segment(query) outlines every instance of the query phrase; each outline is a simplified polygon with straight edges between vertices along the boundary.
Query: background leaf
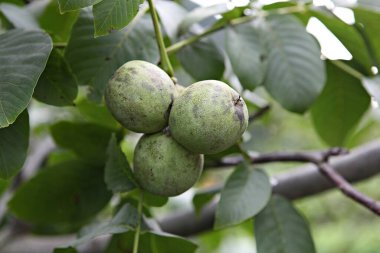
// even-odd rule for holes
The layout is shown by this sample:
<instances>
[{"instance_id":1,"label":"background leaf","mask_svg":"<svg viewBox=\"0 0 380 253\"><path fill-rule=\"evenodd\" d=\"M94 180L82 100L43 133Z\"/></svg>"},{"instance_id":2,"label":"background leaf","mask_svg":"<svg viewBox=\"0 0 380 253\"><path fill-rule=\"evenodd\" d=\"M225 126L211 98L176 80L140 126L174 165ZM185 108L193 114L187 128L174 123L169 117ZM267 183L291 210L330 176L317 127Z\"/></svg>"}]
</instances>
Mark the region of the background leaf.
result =
<instances>
[{"instance_id":1,"label":"background leaf","mask_svg":"<svg viewBox=\"0 0 380 253\"><path fill-rule=\"evenodd\" d=\"M197 23L209 17L213 17L214 15L221 14L228 11L229 9L226 3L221 3L223 4L217 4L209 6L197 8L188 13L183 19L179 27L179 34L183 34L189 30L192 25Z\"/></svg>"},{"instance_id":2,"label":"background leaf","mask_svg":"<svg viewBox=\"0 0 380 253\"><path fill-rule=\"evenodd\" d=\"M73 11L61 14L59 10L58 1L56 0L51 0L49 4L45 8L42 13L38 17L38 21L42 29L49 33L52 38L54 42L67 42L70 36L72 27L76 20L79 14L79 11Z\"/></svg>"},{"instance_id":3,"label":"background leaf","mask_svg":"<svg viewBox=\"0 0 380 253\"><path fill-rule=\"evenodd\" d=\"M50 55L45 69L42 74L38 81L36 88L34 92L33 97L42 102L52 105L58 106L73 105L78 92L78 89L76 81L73 75L69 69L67 64L63 57L58 50L54 49Z\"/></svg>"},{"instance_id":4,"label":"background leaf","mask_svg":"<svg viewBox=\"0 0 380 253\"><path fill-rule=\"evenodd\" d=\"M291 204L291 203L282 197L274 195L266 207L256 216L254 226L255 235L258 253L316 253L315 248L308 225L304 219Z\"/></svg>"},{"instance_id":5,"label":"background leaf","mask_svg":"<svg viewBox=\"0 0 380 253\"><path fill-rule=\"evenodd\" d=\"M158 52L151 20L146 16L139 19L135 19L129 26L121 31L115 32L107 36L96 38L93 37L94 31L92 14L87 10L82 10L78 19L73 28L70 40L65 52L65 56L80 84L90 85L92 88L91 98L100 101L106 84L118 67L131 60L137 59L155 62L158 60Z\"/></svg>"},{"instance_id":6,"label":"background leaf","mask_svg":"<svg viewBox=\"0 0 380 253\"><path fill-rule=\"evenodd\" d=\"M25 110L19 117L14 124L5 128L0 128L0 178L7 179L13 176L20 170L23 165L26 158L29 142L29 119L27 110Z\"/></svg>"},{"instance_id":7,"label":"background leaf","mask_svg":"<svg viewBox=\"0 0 380 253\"><path fill-rule=\"evenodd\" d=\"M58 0L60 11L62 13L69 11L78 10L82 8L90 6L100 2L101 0Z\"/></svg>"},{"instance_id":8,"label":"background leaf","mask_svg":"<svg viewBox=\"0 0 380 253\"><path fill-rule=\"evenodd\" d=\"M327 63L327 83L322 93L313 106L311 111L314 127L321 138L327 143L332 146L339 146L343 145L347 137L361 118L370 105L370 98L358 79L351 76L331 63Z\"/></svg>"},{"instance_id":9,"label":"background leaf","mask_svg":"<svg viewBox=\"0 0 380 253\"><path fill-rule=\"evenodd\" d=\"M366 51L367 50L362 50L365 48L365 44L353 26L349 25L341 20L328 13L324 11L311 11L310 14L317 18L333 33L348 50L353 56L354 60L366 68L370 68L370 60Z\"/></svg>"},{"instance_id":10,"label":"background leaf","mask_svg":"<svg viewBox=\"0 0 380 253\"><path fill-rule=\"evenodd\" d=\"M95 164L104 164L106 156L106 149L112 133L110 129L95 124L89 123L76 123L72 122L62 121L51 126L51 132L55 142L58 146L69 149L73 150L77 154L79 158Z\"/></svg>"},{"instance_id":11,"label":"background leaf","mask_svg":"<svg viewBox=\"0 0 380 253\"><path fill-rule=\"evenodd\" d=\"M24 7L20 7L16 5L12 4L4 3L0 3L0 10L7 19L15 28L19 28L27 30L40 30L39 26L37 22L31 13L29 13L27 9Z\"/></svg>"},{"instance_id":12,"label":"background leaf","mask_svg":"<svg viewBox=\"0 0 380 253\"><path fill-rule=\"evenodd\" d=\"M13 123L17 117L28 105L35 87L38 79L45 67L49 55L52 48L51 38L44 33L37 31L26 31L15 29L0 35L0 64L0 128L5 127Z\"/></svg>"},{"instance_id":13,"label":"background leaf","mask_svg":"<svg viewBox=\"0 0 380 253\"><path fill-rule=\"evenodd\" d=\"M134 181L132 170L125 156L117 142L115 136L113 135L109 143L107 153L107 160L105 170L105 180L108 189L113 191L113 193L123 192L130 191L136 187L135 179Z\"/></svg>"},{"instance_id":14,"label":"background leaf","mask_svg":"<svg viewBox=\"0 0 380 253\"><path fill-rule=\"evenodd\" d=\"M215 224L215 228L222 228L224 227L238 224L252 217L264 208L269 200L271 193L271 185L267 176L263 171L255 169L256 170L251 169L245 164L240 164L231 175L228 179L221 193L221 197L216 210Z\"/></svg>"},{"instance_id":15,"label":"background leaf","mask_svg":"<svg viewBox=\"0 0 380 253\"><path fill-rule=\"evenodd\" d=\"M76 224L86 222L103 208L108 202L111 196L110 192L106 188L103 179L104 170L75 160L61 163L44 169L31 179L18 188L8 205L12 213L16 215L20 219L34 223L51 225L54 224Z\"/></svg>"},{"instance_id":16,"label":"background leaf","mask_svg":"<svg viewBox=\"0 0 380 253\"><path fill-rule=\"evenodd\" d=\"M374 49L373 56L374 57L376 62L375 62L379 67L380 61L380 43L379 45L380 38L380 34L378 31L378 25L380 22L380 13L375 11L361 8L355 8L353 9L354 13L356 22L360 24L360 26L364 26L364 31L366 35L368 38L369 42L373 48ZM365 48L364 47L360 49L363 51L367 51L366 53L369 54L368 51L363 49ZM360 48L356 48L357 51Z\"/></svg>"},{"instance_id":17,"label":"background leaf","mask_svg":"<svg viewBox=\"0 0 380 253\"><path fill-rule=\"evenodd\" d=\"M134 18L139 10L139 5L145 1L143 0L102 0L101 2L94 5L93 9L95 32L95 36L105 35L115 30L118 30L128 25L130 21Z\"/></svg>"},{"instance_id":18,"label":"background leaf","mask_svg":"<svg viewBox=\"0 0 380 253\"><path fill-rule=\"evenodd\" d=\"M112 219L111 221L107 221L102 223L98 223L98 222L94 224L84 228L80 233L79 238L70 244L72 246L77 246L87 242L97 237L110 234L117 234L124 233L132 229L133 231L137 224L138 220L138 216L137 209L133 206L127 203L123 206L120 209L117 213Z\"/></svg>"},{"instance_id":19,"label":"background leaf","mask_svg":"<svg viewBox=\"0 0 380 253\"><path fill-rule=\"evenodd\" d=\"M177 37L179 25L187 13L187 10L175 2L169 1L157 1L156 6L157 11L159 15L161 23L165 32L169 36L173 43L177 38Z\"/></svg>"},{"instance_id":20,"label":"background leaf","mask_svg":"<svg viewBox=\"0 0 380 253\"><path fill-rule=\"evenodd\" d=\"M177 56L183 67L187 72L197 80L203 80L212 79L219 80L222 76L224 72L224 58L222 54L218 48L211 39L205 38L190 45L185 47L178 52Z\"/></svg>"},{"instance_id":21,"label":"background leaf","mask_svg":"<svg viewBox=\"0 0 380 253\"><path fill-rule=\"evenodd\" d=\"M85 99L81 99L76 103L76 107L79 111L81 113L82 117L91 122L108 128L115 131L117 130L119 125L110 113L109 111L104 104L99 104L89 100Z\"/></svg>"},{"instance_id":22,"label":"background leaf","mask_svg":"<svg viewBox=\"0 0 380 253\"><path fill-rule=\"evenodd\" d=\"M324 64L320 59L320 51L317 43L306 31L302 24L295 18L291 16L279 15L272 15L267 18L266 30L267 40L267 47L269 51L268 62L268 67L264 84L269 93L286 109L293 112L302 113L307 110L318 96L322 90L325 82L325 73Z\"/></svg>"},{"instance_id":23,"label":"background leaf","mask_svg":"<svg viewBox=\"0 0 380 253\"><path fill-rule=\"evenodd\" d=\"M234 72L244 88L252 90L263 83L265 75L267 63L267 54L263 38L265 36L260 31L258 22L253 23L249 23L236 26L231 26L226 29L226 39L225 43L226 51L230 60Z\"/></svg>"},{"instance_id":24,"label":"background leaf","mask_svg":"<svg viewBox=\"0 0 380 253\"><path fill-rule=\"evenodd\" d=\"M219 189L211 190L210 192L209 188L207 191L198 191L193 197L192 202L196 213L199 214L205 205L209 203L213 200L215 196L219 191Z\"/></svg>"},{"instance_id":25,"label":"background leaf","mask_svg":"<svg viewBox=\"0 0 380 253\"><path fill-rule=\"evenodd\" d=\"M197 245L193 242L187 239L177 236L161 232L155 232L151 231L140 235L139 251L143 252L166 253L178 253L179 249L181 253L193 253L197 249ZM126 233L113 236L111 241L104 253L118 253L131 252L133 245L133 233Z\"/></svg>"}]
</instances>

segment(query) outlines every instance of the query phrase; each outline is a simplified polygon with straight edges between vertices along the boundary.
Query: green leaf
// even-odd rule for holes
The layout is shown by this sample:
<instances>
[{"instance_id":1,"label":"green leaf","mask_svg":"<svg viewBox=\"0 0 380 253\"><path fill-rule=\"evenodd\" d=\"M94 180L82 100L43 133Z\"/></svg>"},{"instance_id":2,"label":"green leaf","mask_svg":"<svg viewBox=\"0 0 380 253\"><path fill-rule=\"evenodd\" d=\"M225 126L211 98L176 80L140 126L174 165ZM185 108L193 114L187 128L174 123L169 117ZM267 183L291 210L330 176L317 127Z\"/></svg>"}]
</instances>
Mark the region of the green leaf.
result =
<instances>
[{"instance_id":1,"label":"green leaf","mask_svg":"<svg viewBox=\"0 0 380 253\"><path fill-rule=\"evenodd\" d=\"M49 55L52 48L51 38L44 33L37 31L26 31L15 29L0 35L0 120L0 128L5 127L13 123L21 112L25 110L31 98L38 79L45 67Z\"/></svg>"},{"instance_id":2,"label":"green leaf","mask_svg":"<svg viewBox=\"0 0 380 253\"><path fill-rule=\"evenodd\" d=\"M106 188L103 179L104 170L100 167L94 167L79 161L72 160L41 170L38 174L18 188L8 205L12 213L21 219L29 222L48 225L59 224L74 224L86 222L103 208L108 202L111 197L110 193Z\"/></svg>"},{"instance_id":3,"label":"green leaf","mask_svg":"<svg viewBox=\"0 0 380 253\"><path fill-rule=\"evenodd\" d=\"M268 202L271 194L271 185L268 176L261 170L251 170L246 164L242 163L235 170L228 179L221 193L221 197L216 210L215 228L221 228L238 224L254 216L264 208Z\"/></svg>"},{"instance_id":4,"label":"green leaf","mask_svg":"<svg viewBox=\"0 0 380 253\"><path fill-rule=\"evenodd\" d=\"M156 195L148 192L144 190L143 194L144 196L143 201L143 205L148 208L151 207L160 207L165 205L168 201L168 197ZM134 191L129 193L127 197L128 201L131 201L131 199L135 202L137 203L141 197L141 191L142 190L138 189Z\"/></svg>"},{"instance_id":5,"label":"green leaf","mask_svg":"<svg viewBox=\"0 0 380 253\"><path fill-rule=\"evenodd\" d=\"M23 165L26 158L29 142L29 119L27 110L25 110L19 117L14 124L5 128L0 128L0 179L7 179L13 176L20 170Z\"/></svg>"},{"instance_id":6,"label":"green leaf","mask_svg":"<svg viewBox=\"0 0 380 253\"><path fill-rule=\"evenodd\" d=\"M150 231L140 235L139 252L166 253L178 253L179 251L182 253L194 253L198 246L193 242L184 238L174 235L162 232ZM117 253L132 252L134 236L134 234L130 232L113 236L110 243L104 253Z\"/></svg>"},{"instance_id":7,"label":"green leaf","mask_svg":"<svg viewBox=\"0 0 380 253\"><path fill-rule=\"evenodd\" d=\"M295 17L282 15L272 15L267 18L266 30L267 40L267 46L269 51L268 62L268 67L264 84L269 93L286 109L293 112L302 113L307 110L318 96L322 90L325 82L325 71L324 64L320 58L320 51L317 42L306 31L304 27Z\"/></svg>"},{"instance_id":8,"label":"green leaf","mask_svg":"<svg viewBox=\"0 0 380 253\"><path fill-rule=\"evenodd\" d=\"M50 55L45 69L38 81L36 88L34 92L33 97L40 101L51 105L60 106L73 105L78 92L78 89L76 81L63 57L58 50L54 49Z\"/></svg>"},{"instance_id":9,"label":"green leaf","mask_svg":"<svg viewBox=\"0 0 380 253\"><path fill-rule=\"evenodd\" d=\"M136 187L136 183L133 177L132 169L131 168L114 135L113 135L108 145L107 156L107 160L105 170L105 181L109 190L113 191L113 193L124 192L130 191Z\"/></svg>"},{"instance_id":10,"label":"green leaf","mask_svg":"<svg viewBox=\"0 0 380 253\"><path fill-rule=\"evenodd\" d=\"M369 42L373 48L374 49L373 56L374 57L376 62L375 62L378 66L380 63L380 36L378 24L380 23L380 13L375 11L366 9L359 8L355 8L353 9L354 13L356 22L360 24L362 26L364 26L364 31L368 38ZM360 48L356 48L356 51L365 51L365 53L369 54L367 50L364 50L364 47Z\"/></svg>"},{"instance_id":11,"label":"green leaf","mask_svg":"<svg viewBox=\"0 0 380 253\"><path fill-rule=\"evenodd\" d=\"M267 51L265 47L265 41L263 40L264 36L260 30L258 21L237 26L231 26L227 28L226 33L226 42L225 40L226 51L231 62L233 70L243 87L247 89L252 90L256 87L262 84L264 79L267 65Z\"/></svg>"},{"instance_id":12,"label":"green leaf","mask_svg":"<svg viewBox=\"0 0 380 253\"><path fill-rule=\"evenodd\" d=\"M93 5L102 1L103 0L58 0L60 12L63 13L68 11L79 10L79 9Z\"/></svg>"},{"instance_id":13,"label":"green leaf","mask_svg":"<svg viewBox=\"0 0 380 253\"><path fill-rule=\"evenodd\" d=\"M92 88L91 98L100 101L106 84L118 67L128 61L137 59L155 62L158 60L158 52L151 20L146 16L134 19L130 25L121 31L115 32L107 36L96 38L93 37L94 31L92 14L87 10L82 10L78 19L73 28L70 40L65 52L65 57L70 65L80 84L90 85Z\"/></svg>"},{"instance_id":14,"label":"green leaf","mask_svg":"<svg viewBox=\"0 0 380 253\"><path fill-rule=\"evenodd\" d=\"M58 248L54 249L53 253L78 253L78 252L75 248L69 247L67 248Z\"/></svg>"},{"instance_id":15,"label":"green leaf","mask_svg":"<svg viewBox=\"0 0 380 253\"><path fill-rule=\"evenodd\" d=\"M135 17L139 10L139 5L145 1L143 0L103 0L95 5L94 4L93 10L95 30L95 36L99 36L106 35L111 32L123 28L129 24L131 20Z\"/></svg>"},{"instance_id":16,"label":"green leaf","mask_svg":"<svg viewBox=\"0 0 380 253\"><path fill-rule=\"evenodd\" d=\"M307 223L302 216L285 198L274 195L264 210L257 215L255 219L254 226L255 235L258 253L314 253L316 252L309 228Z\"/></svg>"},{"instance_id":17,"label":"green leaf","mask_svg":"<svg viewBox=\"0 0 380 253\"><path fill-rule=\"evenodd\" d=\"M0 196L4 195L3 194L7 189L10 185L11 181L9 180L0 179ZM1 129L0 131L1 133Z\"/></svg>"},{"instance_id":18,"label":"green leaf","mask_svg":"<svg viewBox=\"0 0 380 253\"><path fill-rule=\"evenodd\" d=\"M133 206L127 203L122 207L112 219L113 220L101 223L96 223L92 225L85 227L80 233L79 238L70 244L72 246L77 246L90 241L95 238L101 236L111 234L117 234L124 233L130 230L134 230L137 225L138 221L138 216L137 209Z\"/></svg>"},{"instance_id":19,"label":"green leaf","mask_svg":"<svg viewBox=\"0 0 380 253\"><path fill-rule=\"evenodd\" d=\"M76 20L79 14L79 11L74 11L62 14L60 13L58 3L56 0L52 0L45 8L41 14L38 18L39 23L42 28L51 35L54 42L67 42L69 39L72 27Z\"/></svg>"},{"instance_id":20,"label":"green leaf","mask_svg":"<svg viewBox=\"0 0 380 253\"><path fill-rule=\"evenodd\" d=\"M179 26L184 17L187 13L187 10L175 2L169 1L157 1L156 6L157 11L159 15L162 26L166 33L170 38L173 43L177 38L177 37Z\"/></svg>"},{"instance_id":21,"label":"green leaf","mask_svg":"<svg viewBox=\"0 0 380 253\"><path fill-rule=\"evenodd\" d=\"M354 27L327 13L320 11L312 11L311 14L317 18L334 34L353 56L353 60L361 65L365 69L365 73L369 75L372 64L369 54L366 48L367 47L359 33ZM353 8L356 22L361 24L364 28L364 32L367 36L375 52L373 56L376 58L377 62L380 62L380 46L378 42L380 39L380 35L378 32L378 25L380 21L380 14L366 9Z\"/></svg>"},{"instance_id":22,"label":"green leaf","mask_svg":"<svg viewBox=\"0 0 380 253\"><path fill-rule=\"evenodd\" d=\"M179 33L182 34L186 33L190 29L192 25L197 23L207 18L211 17L215 15L224 13L228 11L229 11L229 9L226 3L225 3L213 5L210 6L197 8L188 13L184 18L181 23L179 27Z\"/></svg>"},{"instance_id":23,"label":"green leaf","mask_svg":"<svg viewBox=\"0 0 380 253\"><path fill-rule=\"evenodd\" d=\"M343 145L346 139L368 108L370 104L370 98L358 79L351 76L331 63L327 63L327 83L322 93L313 106L311 111L314 127L321 138L327 143L332 146L339 146Z\"/></svg>"},{"instance_id":24,"label":"green leaf","mask_svg":"<svg viewBox=\"0 0 380 253\"><path fill-rule=\"evenodd\" d=\"M96 124L104 126L113 130L117 130L118 126L118 124L104 104L101 104L95 103L86 99L82 99L76 103L76 107L84 118L89 121Z\"/></svg>"},{"instance_id":25,"label":"green leaf","mask_svg":"<svg viewBox=\"0 0 380 253\"><path fill-rule=\"evenodd\" d=\"M20 7L13 4L4 3L0 3L0 10L6 18L15 28L19 28L27 30L40 30L39 26L37 22L31 13L24 7Z\"/></svg>"},{"instance_id":26,"label":"green leaf","mask_svg":"<svg viewBox=\"0 0 380 253\"><path fill-rule=\"evenodd\" d=\"M219 188L216 188L211 190L207 189L206 191L198 191L193 197L192 202L196 213L198 214L202 211L203 207L214 199L215 195L219 192Z\"/></svg>"},{"instance_id":27,"label":"green leaf","mask_svg":"<svg viewBox=\"0 0 380 253\"><path fill-rule=\"evenodd\" d=\"M89 123L78 123L62 121L51 126L51 132L55 142L59 146L69 149L73 150L78 156L80 158L92 163L100 164L104 164L106 156L106 149L112 133L110 129L95 124Z\"/></svg>"},{"instance_id":28,"label":"green leaf","mask_svg":"<svg viewBox=\"0 0 380 253\"><path fill-rule=\"evenodd\" d=\"M150 240L152 252L157 253L178 253L178 249L180 249L181 253L191 253L195 252L198 246L193 242L189 240L175 235L157 231L152 231L148 233L148 236L150 236Z\"/></svg>"},{"instance_id":29,"label":"green leaf","mask_svg":"<svg viewBox=\"0 0 380 253\"><path fill-rule=\"evenodd\" d=\"M218 48L211 39L206 38L191 44L191 45L185 47L178 52L178 58L182 65L185 70L192 76L197 80L203 80L212 79L219 80L223 75L225 67L224 64L224 58L222 54Z\"/></svg>"}]
</instances>

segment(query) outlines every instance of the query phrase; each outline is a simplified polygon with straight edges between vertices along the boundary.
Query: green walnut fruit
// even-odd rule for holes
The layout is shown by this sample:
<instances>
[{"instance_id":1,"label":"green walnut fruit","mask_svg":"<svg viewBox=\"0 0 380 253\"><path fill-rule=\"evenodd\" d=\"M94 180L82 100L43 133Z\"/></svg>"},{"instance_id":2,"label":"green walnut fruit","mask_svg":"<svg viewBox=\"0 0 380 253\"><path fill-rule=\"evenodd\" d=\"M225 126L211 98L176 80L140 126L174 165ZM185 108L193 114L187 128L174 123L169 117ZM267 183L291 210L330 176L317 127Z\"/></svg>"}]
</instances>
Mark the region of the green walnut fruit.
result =
<instances>
[{"instance_id":1,"label":"green walnut fruit","mask_svg":"<svg viewBox=\"0 0 380 253\"><path fill-rule=\"evenodd\" d=\"M164 196L173 196L181 194L193 186L199 178L203 168L203 155L195 154L191 153L180 145L171 137L163 133L157 133L152 135L144 135L139 141L134 151L133 168L134 174L137 181L142 188L151 193Z\"/></svg>"},{"instance_id":2,"label":"green walnut fruit","mask_svg":"<svg viewBox=\"0 0 380 253\"><path fill-rule=\"evenodd\" d=\"M144 61L135 60L128 62L120 67L115 73L111 80L109 81L105 91L105 99L107 106L114 117L126 128L132 131L144 133L154 133L160 131L167 125L168 117L168 111L176 92L174 84L169 76L161 69L155 65Z\"/></svg>"},{"instance_id":3,"label":"green walnut fruit","mask_svg":"<svg viewBox=\"0 0 380 253\"><path fill-rule=\"evenodd\" d=\"M248 124L248 111L245 103L239 94L225 83L213 80L207 80L195 83L186 88L184 92L173 103L169 119L169 125L171 133L174 139L190 151L202 154L212 154L220 152L228 148L237 142L246 129Z\"/></svg>"}]
</instances>

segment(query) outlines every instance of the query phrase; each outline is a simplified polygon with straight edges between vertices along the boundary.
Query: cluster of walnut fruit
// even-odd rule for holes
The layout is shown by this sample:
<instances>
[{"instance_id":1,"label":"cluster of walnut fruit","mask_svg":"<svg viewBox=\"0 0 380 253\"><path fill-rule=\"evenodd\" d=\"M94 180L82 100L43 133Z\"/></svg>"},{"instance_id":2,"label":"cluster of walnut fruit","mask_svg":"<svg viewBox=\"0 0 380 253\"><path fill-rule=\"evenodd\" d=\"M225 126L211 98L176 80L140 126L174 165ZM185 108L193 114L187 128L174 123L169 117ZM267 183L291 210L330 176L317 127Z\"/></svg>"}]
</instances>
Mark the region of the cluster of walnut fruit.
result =
<instances>
[{"instance_id":1,"label":"cluster of walnut fruit","mask_svg":"<svg viewBox=\"0 0 380 253\"><path fill-rule=\"evenodd\" d=\"M134 151L133 170L135 177L141 188L151 193L166 196L174 196L183 193L194 185L202 172L204 159L203 154L213 154L221 152L236 143L248 126L248 111L245 103L239 94L225 83L214 80L208 80L197 82L185 88L173 82L171 78L161 69L157 66L148 62L136 60L125 63L118 69L106 87L105 98L107 106L112 114L121 125L132 131L144 134L139 141Z\"/></svg>"}]
</instances>

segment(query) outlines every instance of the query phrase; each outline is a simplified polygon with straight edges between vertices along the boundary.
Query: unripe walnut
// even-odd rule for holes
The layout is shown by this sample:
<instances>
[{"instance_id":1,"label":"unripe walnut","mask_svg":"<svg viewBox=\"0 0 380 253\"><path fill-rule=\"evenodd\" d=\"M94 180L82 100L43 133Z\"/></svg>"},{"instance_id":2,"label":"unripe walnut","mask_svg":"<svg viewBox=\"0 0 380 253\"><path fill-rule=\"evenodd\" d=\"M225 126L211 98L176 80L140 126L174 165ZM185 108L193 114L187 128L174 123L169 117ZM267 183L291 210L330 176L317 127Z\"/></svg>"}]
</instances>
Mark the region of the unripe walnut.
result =
<instances>
[{"instance_id":1,"label":"unripe walnut","mask_svg":"<svg viewBox=\"0 0 380 253\"><path fill-rule=\"evenodd\" d=\"M151 135L144 135L139 141L134 151L133 168L135 177L141 187L145 190L151 193L163 196L173 196L181 194L193 186L199 178L203 168L203 155L193 154L184 148L171 137L163 133L158 133Z\"/></svg>"},{"instance_id":2,"label":"unripe walnut","mask_svg":"<svg viewBox=\"0 0 380 253\"><path fill-rule=\"evenodd\" d=\"M175 91L175 86L171 79L165 72L155 65L144 61L135 60L128 62L120 67L109 82L105 91L105 99L107 106L114 117L126 128L132 131L144 133L154 133L160 131L167 125L168 117L168 111L174 97Z\"/></svg>"},{"instance_id":3,"label":"unripe walnut","mask_svg":"<svg viewBox=\"0 0 380 253\"><path fill-rule=\"evenodd\" d=\"M180 96L173 103L169 119L169 125L171 133L174 139L186 148L194 153L207 154L212 154L220 152L228 148L237 142L246 129L248 124L248 111L245 103L239 94L225 83L213 80L208 80L195 83L186 88Z\"/></svg>"}]
</instances>

